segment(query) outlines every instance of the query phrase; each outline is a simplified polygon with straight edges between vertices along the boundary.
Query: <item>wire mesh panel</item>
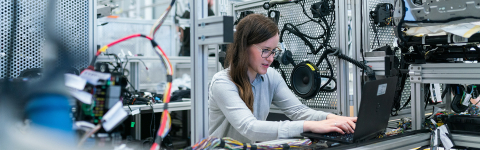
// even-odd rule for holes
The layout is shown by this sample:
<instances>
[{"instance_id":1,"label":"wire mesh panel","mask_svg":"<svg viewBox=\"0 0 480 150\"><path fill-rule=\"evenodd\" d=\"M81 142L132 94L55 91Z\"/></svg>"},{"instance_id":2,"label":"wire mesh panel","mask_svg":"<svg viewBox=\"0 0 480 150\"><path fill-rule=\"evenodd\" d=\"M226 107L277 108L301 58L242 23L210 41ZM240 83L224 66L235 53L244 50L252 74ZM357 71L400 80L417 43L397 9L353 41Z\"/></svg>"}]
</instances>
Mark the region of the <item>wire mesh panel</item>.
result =
<instances>
[{"instance_id":1,"label":"wire mesh panel","mask_svg":"<svg viewBox=\"0 0 480 150\"><path fill-rule=\"evenodd\" d=\"M318 36L324 33L323 29L319 24L312 22L307 22L309 19L304 13L300 4L291 3L289 4L278 5L270 10L276 10L280 12L280 18L278 23L279 31L281 31L285 23L290 23L296 25L301 32L313 37ZM296 64L308 59L311 63L316 63L325 49L321 49L319 53L316 55L311 54L309 47L298 37L292 34L286 34L289 32L286 32L283 38L287 48L293 53L293 58ZM338 107L337 98L338 100L338 95L337 91L333 92L324 92L320 91L314 98L308 100L298 97L301 102L311 108L322 110L336 111ZM241 11L252 11L257 14L263 14L267 16L268 11L261 6L262 2L257 5L246 8L238 8L238 5L233 4L235 15L238 19ZM338 47L336 33L336 22L331 25L331 36L329 44L333 47ZM294 67L293 65L284 66L286 65L281 65L282 70L286 72L286 81L289 86L290 83L290 75ZM305 0L305 11L309 16L313 16L310 10L311 5L320 1L314 0ZM318 67L321 71L320 75L330 75L325 59ZM329 60L334 70L334 78L337 78L337 58L328 56ZM331 14L325 17L328 22L332 22L332 20L336 20L334 11L329 13ZM315 48L319 47L320 43L314 40L309 40ZM330 0L330 3L333 7L334 0Z\"/></svg>"},{"instance_id":2,"label":"wire mesh panel","mask_svg":"<svg viewBox=\"0 0 480 150\"><path fill-rule=\"evenodd\" d=\"M17 78L23 70L27 69L44 67L44 58L50 57L46 55L56 56L54 54L44 53L46 33L45 30L47 4L48 0L27 0L17 1L16 14L17 19L15 29L12 25L13 18L12 16L14 7L13 0L0 1L0 6L2 9L1 21L0 52L0 78ZM89 60L89 54L91 54L90 44L91 32L89 28L91 24L90 19L94 16L90 16L89 7L93 1L77 0L58 0L56 5L55 28L59 37L66 46L67 50L75 59L74 68L79 69L87 67ZM8 52L10 39L14 41L14 49L12 53ZM10 74L7 76L7 63L11 64ZM11 62L7 62L7 54L14 57ZM10 38L12 30L15 30L16 36L12 39ZM59 58L64 56L52 57Z\"/></svg>"},{"instance_id":3,"label":"wire mesh panel","mask_svg":"<svg viewBox=\"0 0 480 150\"><path fill-rule=\"evenodd\" d=\"M370 16L370 11L371 11L378 5L376 4L385 3L389 3L393 5L394 1L392 0L369 0L365 2L368 4L368 9L362 12L364 16L362 17L369 20L368 31L369 42L368 40L369 45L370 51L371 51L382 46L388 45L393 46L396 41L396 38L394 32L394 26L389 26L379 27L374 25L374 21L373 20ZM406 103L410 96L410 81L407 77L407 79L405 83L404 89L402 92L401 101L401 105L402 107L404 103ZM401 55L400 51L397 51L396 55L399 59ZM409 108L411 104L409 104L404 108ZM373 29L376 28L376 30Z\"/></svg>"}]
</instances>

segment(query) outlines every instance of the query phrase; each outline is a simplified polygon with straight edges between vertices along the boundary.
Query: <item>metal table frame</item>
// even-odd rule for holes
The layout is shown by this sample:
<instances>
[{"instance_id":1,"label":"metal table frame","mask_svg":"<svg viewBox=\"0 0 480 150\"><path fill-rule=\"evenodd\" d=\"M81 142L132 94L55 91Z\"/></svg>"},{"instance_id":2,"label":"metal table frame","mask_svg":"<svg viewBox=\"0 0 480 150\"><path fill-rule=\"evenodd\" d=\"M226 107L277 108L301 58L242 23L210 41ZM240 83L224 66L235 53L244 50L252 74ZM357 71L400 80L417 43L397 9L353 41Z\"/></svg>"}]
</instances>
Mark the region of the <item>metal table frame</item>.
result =
<instances>
[{"instance_id":1,"label":"metal table frame","mask_svg":"<svg viewBox=\"0 0 480 150\"><path fill-rule=\"evenodd\" d=\"M425 114L424 107L424 102L420 100L424 99L423 92L423 84L428 83L460 84L480 84L480 76L477 75L480 74L480 64L476 63L439 63L435 64L414 64L409 67L409 72L411 84L412 106L411 105L412 121L412 129L416 130L421 129L422 123L426 117L420 114ZM451 97L446 95L445 102L448 111L450 105Z\"/></svg>"},{"instance_id":2,"label":"metal table frame","mask_svg":"<svg viewBox=\"0 0 480 150\"><path fill-rule=\"evenodd\" d=\"M153 107L153 111L154 113L163 112L164 103L160 103L159 104L155 104L152 106L146 105L135 105L125 106L123 107L128 113L134 117L135 126L134 127L135 133L134 138L137 140L141 140L141 118L142 118L141 114L144 113L151 113L152 107ZM183 102L173 102L168 104L169 108L168 110L171 111L191 110L191 102L189 101L185 101ZM129 110L131 109L132 111Z\"/></svg>"}]
</instances>

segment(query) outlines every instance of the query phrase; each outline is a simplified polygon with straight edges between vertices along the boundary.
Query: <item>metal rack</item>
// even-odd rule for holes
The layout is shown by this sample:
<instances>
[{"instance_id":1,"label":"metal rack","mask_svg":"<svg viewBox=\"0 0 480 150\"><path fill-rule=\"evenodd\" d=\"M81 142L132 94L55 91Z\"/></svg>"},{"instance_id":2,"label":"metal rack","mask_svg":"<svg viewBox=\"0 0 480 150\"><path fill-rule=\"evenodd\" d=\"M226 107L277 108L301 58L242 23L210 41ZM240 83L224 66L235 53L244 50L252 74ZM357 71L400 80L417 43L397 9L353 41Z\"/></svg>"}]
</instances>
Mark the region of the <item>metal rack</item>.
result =
<instances>
[{"instance_id":1,"label":"metal rack","mask_svg":"<svg viewBox=\"0 0 480 150\"><path fill-rule=\"evenodd\" d=\"M425 114L424 106L425 106L424 102L419 100L424 99L423 88L423 84L428 83L460 84L480 84L480 76L477 75L480 73L480 63L444 63L430 64L414 64L409 67L409 72L411 83L412 91L411 89L412 99L412 107L411 111L412 117L412 129L416 130L421 128L425 117L421 114ZM445 103L448 110L450 105L451 97L446 95Z\"/></svg>"},{"instance_id":2,"label":"metal rack","mask_svg":"<svg viewBox=\"0 0 480 150\"><path fill-rule=\"evenodd\" d=\"M479 64L424 64L410 66L411 83L407 82L406 85L410 85L412 90L407 86L403 92L401 104L405 103L411 93L412 97L411 109L405 109L400 113L404 116L395 117L396 120L400 117L412 116L412 125L413 129L420 129L425 113L423 101L417 101L423 98L422 84L427 83L466 83L473 84L471 81L480 82L480 78L472 75L480 72L471 68L480 68ZM195 142L208 135L208 122L204 120L208 117L207 89L206 68L205 66L207 53L207 44L215 44L215 42L205 44L196 39L201 33L195 29L201 27L201 20L207 17L207 9L206 0L192 1L191 2L193 8L191 22L193 26L192 33L192 61L194 65L191 72L196 74L193 80L193 98L197 100L192 102L192 144ZM377 3L384 2L389 2L393 3L393 0L372 0L368 1L356 0L352 0L352 26L353 30L352 35L352 48L355 52L353 57L362 60L361 54L359 49L369 50L373 43L373 30L371 26L372 23L368 13ZM349 110L347 106L348 98L348 72L346 62L335 58L333 64L335 67L335 76L338 80L338 92L330 95L326 94L320 94L313 100L308 101L300 99L303 103L315 109L342 114L348 114ZM334 36L331 42L332 45L341 49L342 53L346 53L349 44L347 39L348 25L346 3L345 1L336 0L335 18L336 22L334 32ZM400 141L388 141L371 145L364 149L383 149L387 147L394 149L402 149L406 146L412 147L416 147L429 144L429 133L406 137L402 144L392 144L392 142L398 143ZM295 11L295 7L300 7L293 4L284 4L271 9L275 10L289 11L280 17L279 28L281 29L281 24L288 22L300 23L302 12ZM268 13L261 6L267 0L253 0L248 2L236 3L232 3L232 13L236 19L238 12L249 10L258 13ZM360 77L361 73L359 68L354 68L354 85L357 89L353 96L354 104L354 116L356 116L360 105L361 89ZM394 45L395 38L393 34L393 29L386 27L382 27L378 32L381 45L388 44ZM291 36L287 37L286 42L290 49L305 49L303 43ZM464 143L458 145L471 145L474 140L469 139L470 136L458 134L457 139ZM294 53L294 60L308 59L313 60L319 59L314 56L303 55ZM320 32L312 26L300 29L316 33ZM283 66L287 73L291 71L293 67L289 66ZM456 73L451 73L454 71L446 71L444 70L456 68ZM322 70L326 66L320 66ZM448 98L445 103L448 104L449 100ZM422 69L415 70L415 67ZM374 48L379 46L374 44ZM444 105L447 109L449 105Z\"/></svg>"},{"instance_id":3,"label":"metal rack","mask_svg":"<svg viewBox=\"0 0 480 150\"><path fill-rule=\"evenodd\" d=\"M192 13L190 22L192 23L191 38L192 62L194 66L192 68L193 79L192 86L192 98L196 100L192 102L192 144L204 137L208 136L208 121L205 120L208 116L207 77L206 65L208 52L207 51L209 44L220 44L225 42L218 39L204 39L203 34L215 34L217 37L223 35L223 33L205 33L203 28L209 27L208 21L222 20L218 18L207 17L207 0L192 0L190 3L192 7L190 12ZM342 114L349 114L347 109L348 89L348 71L345 61L336 59L335 57L331 57L335 72L334 74L337 79L338 92L334 93L323 93L312 100L300 100L305 104L315 109ZM348 29L346 18L347 14L346 7L346 2L341 0L335 0L335 18L336 22L331 43L332 47L339 47L342 53L346 53L348 45L347 37ZM249 10L254 9L257 11L266 11L260 6L267 0L255 0L251 1L232 4L233 14L241 10ZM303 13L293 10L297 6L290 4L289 4L272 9L292 10L280 19L280 24L293 21L290 19L296 19L302 17L306 18ZM317 56L311 56L298 54L294 54L294 59L298 61L306 58L312 60L318 60ZM298 39L288 39L287 44L296 46L296 49L304 48L304 45L300 43ZM307 26L304 30L318 33L319 27L313 28ZM293 67L285 67L288 73L292 71ZM323 65L319 67L325 69L327 65ZM307 5L308 6L314 1L309 1ZM303 20L295 20L295 22L299 22ZM301 52L306 54L306 50Z\"/></svg>"},{"instance_id":4,"label":"metal rack","mask_svg":"<svg viewBox=\"0 0 480 150\"><path fill-rule=\"evenodd\" d=\"M313 109L336 113L342 115L350 114L348 107L348 66L346 61L337 59L337 58L329 55L334 71L334 77L337 78L337 91L330 93L320 92L312 99L308 100L298 97L301 102ZM332 27L332 37L329 44L340 49L343 54L347 54L348 44L348 30L346 1L339 0L335 0L335 14L334 18L335 22L334 27ZM280 31L285 23L299 24L304 22L309 19L303 14L301 6L298 4L293 3L291 4L279 5L270 9L280 11L280 18L278 23L278 27ZM299 62L307 59L313 62L317 61L324 50L321 50L318 55L308 54L309 50L308 48L300 38L287 34L284 35L285 43L289 49L293 52L293 57L294 61ZM232 13L236 20L241 11L252 11L255 13L265 14L269 11L263 9L262 5L267 1L265 0L254 0L246 2L232 4ZM323 33L322 28L314 23L310 22L298 28L302 31L310 33L310 35L315 35ZM282 65L281 66L287 75L295 68L291 65L286 66ZM305 6L307 10L314 3L319 1L307 0ZM317 67L321 70L327 70L327 65L324 63ZM312 15L310 11L306 11L310 16ZM327 75L326 71L320 74ZM313 45L318 46L318 44L312 42ZM330 15L326 19L330 21ZM290 80L288 77L287 82L288 84Z\"/></svg>"},{"instance_id":5,"label":"metal rack","mask_svg":"<svg viewBox=\"0 0 480 150\"><path fill-rule=\"evenodd\" d=\"M211 49L209 45L227 44L233 41L233 18L222 16L208 17L208 13L207 0L191 0L190 3L191 9L190 14L191 31L190 35L191 57L192 66L191 70L192 78L192 90L191 94L194 101L192 101L191 116L191 142L192 146L196 142L207 136L208 136L208 112L208 88L207 86L209 82L208 73L208 56ZM216 51L218 46L214 46L213 50ZM216 54L215 61L218 61L218 57ZM220 68L217 64L217 72ZM228 26L231 22L232 26Z\"/></svg>"},{"instance_id":6,"label":"metal rack","mask_svg":"<svg viewBox=\"0 0 480 150\"><path fill-rule=\"evenodd\" d=\"M353 39L359 39L352 41L352 48L355 52L354 57L358 60L363 60L362 54L359 49L364 49L364 53L369 52L376 48L387 45L387 44L393 47L396 46L396 38L394 34L393 26L377 27L377 33L374 32L373 27L373 21L370 16L370 12L377 4L382 3L389 3L393 4L395 2L392 0L355 0L352 4L352 12L355 12L352 21L353 35L352 33ZM354 76L354 87L356 87L356 90L353 96L354 102L354 107L356 113L359 108L361 100L361 91L362 87L361 80L361 69L355 67ZM384 57L370 57L365 59L368 65L372 65L372 69L375 70L377 75L384 75ZM413 90L413 86L411 89L410 78L406 80L404 89L402 92L400 103L402 105L406 103L410 96L411 90ZM410 113L413 107L411 107L414 101L415 101L413 97L411 103L407 105L404 109L400 111L398 116L392 116L391 119L392 120L398 119L404 117L413 117L413 114ZM400 55L399 50L396 54L398 58ZM378 42L375 36L375 34L378 34ZM432 107L428 107L427 110L432 110ZM437 105L438 106L442 107L445 105ZM376 44L380 42L380 45Z\"/></svg>"}]
</instances>

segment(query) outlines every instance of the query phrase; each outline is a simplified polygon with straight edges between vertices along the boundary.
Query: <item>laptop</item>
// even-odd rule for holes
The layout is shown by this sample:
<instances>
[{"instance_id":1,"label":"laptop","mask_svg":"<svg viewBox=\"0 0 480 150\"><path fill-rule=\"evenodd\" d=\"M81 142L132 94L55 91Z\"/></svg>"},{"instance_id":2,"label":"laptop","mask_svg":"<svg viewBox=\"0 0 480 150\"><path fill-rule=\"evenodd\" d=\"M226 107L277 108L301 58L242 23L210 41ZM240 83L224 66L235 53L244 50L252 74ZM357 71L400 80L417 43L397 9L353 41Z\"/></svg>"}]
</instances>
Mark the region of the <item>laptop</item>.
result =
<instances>
[{"instance_id":1,"label":"laptop","mask_svg":"<svg viewBox=\"0 0 480 150\"><path fill-rule=\"evenodd\" d=\"M333 133L321 134L309 132L302 133L301 135L309 138L344 143L356 143L373 138L383 131L387 128L388 122L390 115L398 80L398 77L391 77L385 79L377 80L368 82L364 85L362 93L361 103L356 124L356 128L354 134L345 134L343 135L337 132Z\"/></svg>"}]
</instances>

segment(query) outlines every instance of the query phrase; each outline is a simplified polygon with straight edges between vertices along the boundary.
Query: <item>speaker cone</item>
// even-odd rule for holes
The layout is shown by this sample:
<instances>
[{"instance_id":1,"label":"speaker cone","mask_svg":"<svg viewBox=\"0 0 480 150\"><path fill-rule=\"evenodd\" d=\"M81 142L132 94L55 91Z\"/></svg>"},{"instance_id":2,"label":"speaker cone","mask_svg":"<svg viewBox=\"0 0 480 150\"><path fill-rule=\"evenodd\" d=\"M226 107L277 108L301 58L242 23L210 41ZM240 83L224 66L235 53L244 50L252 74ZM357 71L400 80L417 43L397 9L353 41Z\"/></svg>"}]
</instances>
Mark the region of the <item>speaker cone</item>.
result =
<instances>
[{"instance_id":1,"label":"speaker cone","mask_svg":"<svg viewBox=\"0 0 480 150\"><path fill-rule=\"evenodd\" d=\"M304 61L294 67L294 68L291 75L290 80L292 88L295 94L302 98L306 99L310 99L314 97L318 92L320 90L321 80L320 75L318 69L315 65L308 61Z\"/></svg>"}]
</instances>

